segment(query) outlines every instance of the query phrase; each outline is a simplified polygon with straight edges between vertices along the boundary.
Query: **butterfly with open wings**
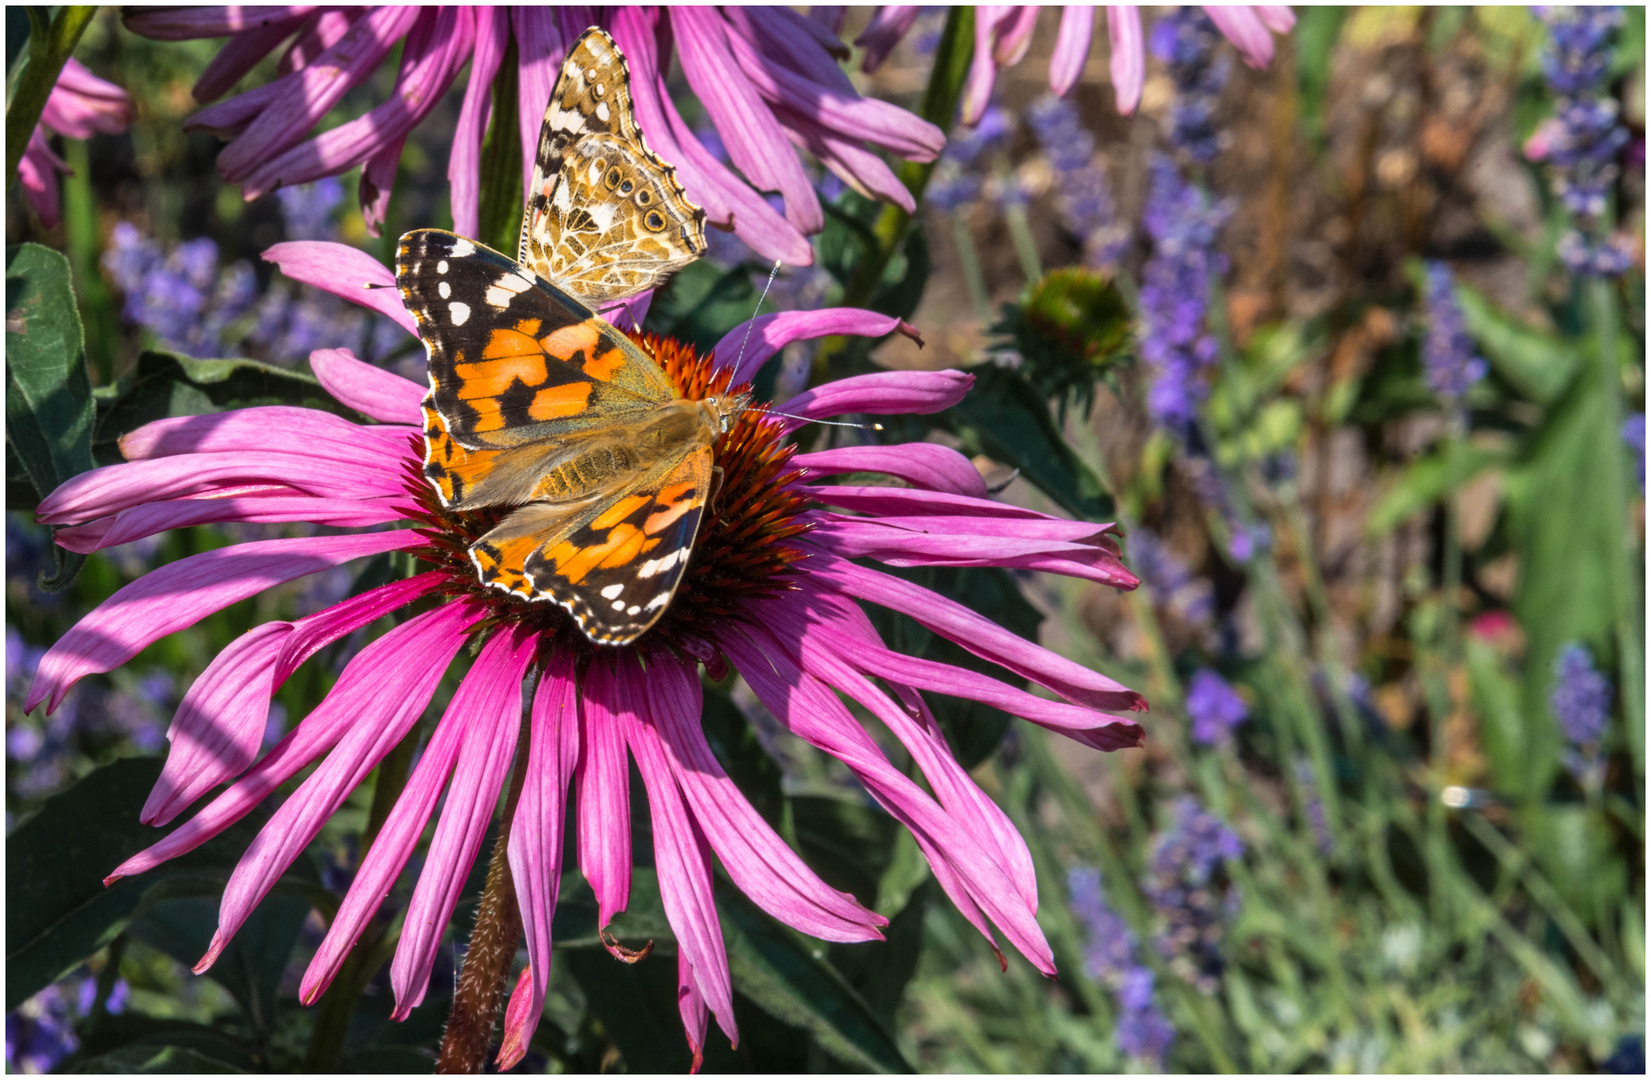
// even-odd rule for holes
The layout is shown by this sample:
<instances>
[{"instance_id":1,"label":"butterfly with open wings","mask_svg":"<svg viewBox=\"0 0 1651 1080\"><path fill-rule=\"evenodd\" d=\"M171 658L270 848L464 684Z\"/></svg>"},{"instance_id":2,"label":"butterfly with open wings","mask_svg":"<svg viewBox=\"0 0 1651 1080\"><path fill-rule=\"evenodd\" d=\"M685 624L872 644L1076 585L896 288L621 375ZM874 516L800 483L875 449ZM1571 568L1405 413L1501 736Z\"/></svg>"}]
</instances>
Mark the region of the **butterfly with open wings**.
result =
<instances>
[{"instance_id":1,"label":"butterfly with open wings","mask_svg":"<svg viewBox=\"0 0 1651 1080\"><path fill-rule=\"evenodd\" d=\"M634 641L662 616L684 574L710 493L715 443L747 403L743 395L684 398L654 358L592 310L652 288L706 251L702 211L687 200L670 167L650 152L634 120L625 61L607 33L593 27L570 50L543 120L517 260L449 232L416 229L400 238L396 266L397 285L427 347L430 388L425 400L425 474L447 509L515 508L468 549L481 583L532 601L551 601L568 610L591 642L614 646Z\"/></svg>"}]
</instances>

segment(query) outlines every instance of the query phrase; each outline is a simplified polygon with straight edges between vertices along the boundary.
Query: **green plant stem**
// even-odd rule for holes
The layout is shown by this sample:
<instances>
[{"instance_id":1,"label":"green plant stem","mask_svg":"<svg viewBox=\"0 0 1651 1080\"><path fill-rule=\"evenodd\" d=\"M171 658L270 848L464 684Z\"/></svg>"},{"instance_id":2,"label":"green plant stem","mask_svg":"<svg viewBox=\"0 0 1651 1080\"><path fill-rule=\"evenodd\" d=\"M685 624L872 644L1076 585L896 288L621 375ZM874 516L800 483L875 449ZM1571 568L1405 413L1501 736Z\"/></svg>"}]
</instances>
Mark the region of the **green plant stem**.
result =
<instances>
[{"instance_id":1,"label":"green plant stem","mask_svg":"<svg viewBox=\"0 0 1651 1080\"><path fill-rule=\"evenodd\" d=\"M98 260L101 244L95 197L91 183L89 154L85 140L65 139L65 158L72 169L63 186L63 216L69 257L85 330L85 349L94 384L109 384L115 378L113 344L119 337L119 327L110 295L99 270Z\"/></svg>"},{"instance_id":2,"label":"green plant stem","mask_svg":"<svg viewBox=\"0 0 1651 1080\"><path fill-rule=\"evenodd\" d=\"M521 175L523 166L518 120L518 47L513 31L493 83L491 118L483 143L479 187L479 239L510 255L516 255L524 200Z\"/></svg>"},{"instance_id":3,"label":"green plant stem","mask_svg":"<svg viewBox=\"0 0 1651 1080\"><path fill-rule=\"evenodd\" d=\"M352 949L320 1002L304 1061L305 1072L332 1072L339 1067L350 1023L365 987L382 964L381 947L386 927L381 917L375 917ZM367 825L362 834L360 849L364 854L369 851L405 786L423 725L418 725L379 763Z\"/></svg>"},{"instance_id":4,"label":"green plant stem","mask_svg":"<svg viewBox=\"0 0 1651 1080\"><path fill-rule=\"evenodd\" d=\"M1023 274L1029 284L1041 280L1043 273L1041 262L1024 205L1012 205L1004 210L1004 217L1010 233Z\"/></svg>"},{"instance_id":5,"label":"green plant stem","mask_svg":"<svg viewBox=\"0 0 1651 1080\"><path fill-rule=\"evenodd\" d=\"M959 267L963 275L973 308L978 319L983 323L989 322L991 318L990 300L986 288L978 253L965 211L960 209L950 212L954 242L957 252Z\"/></svg>"},{"instance_id":6,"label":"green plant stem","mask_svg":"<svg viewBox=\"0 0 1651 1080\"><path fill-rule=\"evenodd\" d=\"M923 119L944 129L949 127L956 113L973 55L975 12L973 7L961 6L949 9L919 114ZM872 228L878 246L862 257L844 293L843 306L865 307L875 294L890 260L903 242L911 221L911 214L891 204L884 206ZM919 204L938 161L920 163L907 161L900 164L896 173Z\"/></svg>"},{"instance_id":7,"label":"green plant stem","mask_svg":"<svg viewBox=\"0 0 1651 1080\"><path fill-rule=\"evenodd\" d=\"M40 7L27 7L31 28L28 50L27 66L20 75L6 113L7 179L17 177L19 164L62 69L98 9L94 6L62 6L48 24L45 13L48 9Z\"/></svg>"}]
</instances>

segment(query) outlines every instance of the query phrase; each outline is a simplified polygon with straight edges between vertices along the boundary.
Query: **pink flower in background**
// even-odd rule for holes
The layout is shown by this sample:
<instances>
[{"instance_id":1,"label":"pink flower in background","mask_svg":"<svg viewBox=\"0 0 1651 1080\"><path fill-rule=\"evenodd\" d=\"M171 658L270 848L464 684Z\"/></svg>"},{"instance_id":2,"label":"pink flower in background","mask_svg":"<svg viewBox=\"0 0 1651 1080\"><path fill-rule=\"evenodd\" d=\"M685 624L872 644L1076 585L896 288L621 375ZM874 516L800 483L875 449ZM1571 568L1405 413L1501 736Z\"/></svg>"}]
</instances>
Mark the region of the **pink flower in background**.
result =
<instances>
[{"instance_id":1,"label":"pink flower in background","mask_svg":"<svg viewBox=\"0 0 1651 1080\"><path fill-rule=\"evenodd\" d=\"M87 139L96 133L117 134L125 131L132 119L133 109L126 92L119 87L95 76L79 62L71 58L66 62L48 99L39 124L32 134L19 166L19 178L25 196L46 227L54 227L61 217L57 174L69 174L70 168L51 148L47 141L48 132L70 138Z\"/></svg>"},{"instance_id":2,"label":"pink flower in background","mask_svg":"<svg viewBox=\"0 0 1651 1080\"><path fill-rule=\"evenodd\" d=\"M605 925L628 904L631 879L628 760L635 761L648 794L661 896L677 944L681 1018L697 1060L711 1017L736 1042L730 971L711 891L712 852L738 887L777 920L828 942L876 940L886 920L819 879L753 809L717 763L702 732L700 666L717 679L733 668L788 730L843 762L888 812L911 831L945 892L991 943L999 932L1043 973L1054 974L1053 954L1038 925L1036 876L1024 839L953 757L923 692L981 701L1105 751L1140 744L1140 725L1111 713L1146 707L1137 692L1015 635L950 599L863 564L1008 567L1066 574L1125 589L1136 586L1106 525L1068 521L993 501L970 460L941 445L852 446L797 455L786 434L803 421L745 412L716 450L724 481L681 588L661 622L631 647L593 647L555 605L532 605L479 585L465 551L495 513L444 511L422 476L421 386L330 348L310 357L325 389L374 423L359 425L314 409L266 407L152 422L121 440L128 462L87 471L60 486L38 508L65 548L88 553L192 523L302 521L361 531L230 545L163 566L121 589L74 627L42 658L25 706L55 709L80 677L117 668L159 638L278 584L378 553L408 550L428 568L295 621L263 623L223 650L187 692L170 729L171 751L142 820L165 825L218 785L230 787L164 839L112 871L109 880L141 873L205 843L309 766L317 766L259 833L229 880L204 970L350 793L419 721L449 665L475 641L481 646L360 868L302 982L301 1000L315 1002L406 865L446 791L390 970L398 1020L417 1005L515 754L529 755L508 849L530 961L507 1007L501 1068L521 1060L544 1005L569 789L578 801L576 851ZM764 315L731 331L707 357L666 338L647 341L684 394L728 393L792 341L835 334L916 333L895 318L853 308ZM961 372L883 371L822 384L779 407L803 418L938 411L959 402L974 380ZM413 603L419 612L360 650L322 702L260 758L272 692L322 647ZM289 275L370 304L413 326L392 288L390 271L353 248L294 241L266 253ZM888 649L860 603L894 609L1052 696L1036 696L999 679ZM838 694L860 703L903 743L927 788L890 760ZM815 484L817 477L878 472L906 486ZM530 735L516 738L525 705Z\"/></svg>"},{"instance_id":3,"label":"pink flower in background","mask_svg":"<svg viewBox=\"0 0 1651 1080\"><path fill-rule=\"evenodd\" d=\"M124 22L138 34L167 40L228 37L193 89L198 102L218 98L268 54L283 46L275 81L198 111L187 124L229 138L218 159L219 172L251 198L274 189L362 167L361 207L370 231L378 232L405 141L468 64L470 70L447 169L456 232L473 237L478 230L480 154L492 107L492 84L513 37L515 43L524 186L530 181L540 123L566 48L591 24L610 31L630 64L637 121L652 149L675 167L689 197L705 208L709 223L734 230L756 253L797 266L812 263L807 235L823 228L823 212L796 148L801 147L859 192L910 208L913 200L876 150L917 161L932 160L944 146L943 132L900 108L858 95L834 58L848 53L830 28L784 7L624 7L295 7L131 10ZM403 47L392 97L365 115L310 138L310 132L347 92L372 76L399 41ZM665 89L672 52L743 178L718 160L694 135ZM783 197L783 214L770 207L761 191L776 191Z\"/></svg>"},{"instance_id":4,"label":"pink flower in background","mask_svg":"<svg viewBox=\"0 0 1651 1080\"><path fill-rule=\"evenodd\" d=\"M1039 8L1032 6L981 6L976 7L974 60L963 97L962 122L971 126L979 121L989 103L998 72L1021 61L1029 47ZM1273 52L1271 33L1286 34L1294 25L1295 17L1287 5L1206 6L1205 10L1224 36L1238 48L1248 64L1258 69L1269 65ZM1128 116L1138 107L1144 81L1145 51L1139 7L1132 5L1106 6L1111 48L1110 70L1118 111ZM1093 35L1095 7L1067 6L1061 8L1060 23L1048 73L1050 90L1063 97L1077 84L1087 61ZM864 47L864 70L871 71L881 64L911 26L920 8L913 6L888 6L880 8L855 44Z\"/></svg>"}]
</instances>

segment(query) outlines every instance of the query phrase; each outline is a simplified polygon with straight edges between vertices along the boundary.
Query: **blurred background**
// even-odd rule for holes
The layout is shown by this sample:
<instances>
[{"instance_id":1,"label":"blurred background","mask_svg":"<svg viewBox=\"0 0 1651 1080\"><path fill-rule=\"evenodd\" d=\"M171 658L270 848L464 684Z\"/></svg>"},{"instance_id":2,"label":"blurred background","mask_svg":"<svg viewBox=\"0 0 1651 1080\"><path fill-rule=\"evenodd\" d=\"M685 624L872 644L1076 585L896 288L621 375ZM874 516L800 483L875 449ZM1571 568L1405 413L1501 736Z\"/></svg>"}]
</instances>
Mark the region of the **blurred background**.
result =
<instances>
[{"instance_id":1,"label":"blurred background","mask_svg":"<svg viewBox=\"0 0 1651 1080\"><path fill-rule=\"evenodd\" d=\"M820 172L827 219L812 267L781 269L763 311L860 303L907 317L927 343L798 343L769 371L776 401L816 381L879 367L973 368L977 393L949 414L889 424L888 441L927 437L965 450L1003 501L1122 525L1136 592L1019 572L934 571L923 581L1148 695L1146 748L1102 755L975 704L944 716L956 752L1030 842L1058 981L1010 956L1007 970L937 890L914 843L830 760L782 730L737 680L708 696L707 727L735 775L783 803L796 845L824 877L892 918L888 944L821 949L838 993L883 1028L855 1035L820 996L788 998L735 965L749 1043L708 1054L706 1069L984 1071L1644 1071L1644 8L1623 9L1580 45L1564 9L1303 7L1266 69L1251 69L1196 9L1143 8L1149 55L1139 110L1119 116L1102 35L1067 99L1047 91L1059 11L1041 12L1025 58L1002 71L980 124L954 127L907 237L868 296L857 284L880 208ZM451 225L445 171L463 80L407 141L382 237L367 235L352 173L246 202L214 172L219 139L181 127L217 42L145 40L101 10L74 55L132 97L129 131L53 142L67 163L60 224L48 229L12 186L6 243L38 242L68 255L101 422L121 406L187 413L278 399L314 348L337 345L422 381L423 350L386 319L281 277L259 254L281 239L342 239L385 261L404 228ZM271 897L241 963L188 974L218 902L211 862L63 946L8 914L7 1063L9 1071L312 1068L315 1012L296 1006L297 980L355 866L370 793L362 789L308 853L306 882ZM292 526L190 528L92 555L65 589L30 484L7 445L6 813L8 834L40 816L136 832L136 807L75 796L76 784L123 759L159 755L179 698L218 650L256 622L313 612L356 591L376 570L340 568L258 596L165 639L110 675L87 678L51 718L20 707L41 652L112 591L164 561ZM643 963L631 988L614 984L591 942L568 935L527 1072L683 1069L678 1030L637 1031L624 994L657 992ZM647 326L707 346L756 310L769 267L732 235L715 233L712 252L656 298ZM332 1068L428 1071L452 976L438 969L430 999L406 1025L389 1025L386 986L372 984ZM927 8L875 73L844 63L861 92L916 110L950 13ZM317 702L355 646L346 639L279 691L267 741ZM322 127L361 115L390 91L393 63L340 101ZM1555 84L1554 56L1587 48L1600 71L1588 94ZM914 622L879 626L902 651L953 659ZM851 42L872 10L824 13ZM479 867L454 926L456 960L480 884ZM690 124L704 116L676 73L671 84ZM191 358L254 361L204 375ZM8 7L8 64L25 30ZM825 428L817 445L872 436ZM13 913L30 885L9 875ZM100 427L98 463L119 458Z\"/></svg>"}]
</instances>

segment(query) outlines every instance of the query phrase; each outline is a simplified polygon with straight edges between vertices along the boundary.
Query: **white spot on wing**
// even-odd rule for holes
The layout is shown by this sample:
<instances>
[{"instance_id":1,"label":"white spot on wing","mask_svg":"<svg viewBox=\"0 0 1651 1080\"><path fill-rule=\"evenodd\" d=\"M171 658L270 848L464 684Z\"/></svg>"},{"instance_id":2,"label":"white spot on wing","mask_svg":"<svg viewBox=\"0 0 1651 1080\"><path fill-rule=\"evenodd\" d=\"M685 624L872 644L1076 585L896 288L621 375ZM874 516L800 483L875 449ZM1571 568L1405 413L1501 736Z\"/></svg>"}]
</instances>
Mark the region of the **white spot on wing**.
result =
<instances>
[{"instance_id":1,"label":"white spot on wing","mask_svg":"<svg viewBox=\"0 0 1651 1080\"><path fill-rule=\"evenodd\" d=\"M671 600L671 594L667 593L660 593L651 599L644 608L649 611L664 606Z\"/></svg>"},{"instance_id":2,"label":"white spot on wing","mask_svg":"<svg viewBox=\"0 0 1651 1080\"><path fill-rule=\"evenodd\" d=\"M454 302L449 305L451 325L461 326L467 321L471 313L469 306L461 302Z\"/></svg>"},{"instance_id":3,"label":"white spot on wing","mask_svg":"<svg viewBox=\"0 0 1651 1080\"><path fill-rule=\"evenodd\" d=\"M595 113L599 120L605 123L609 121L611 112L608 105L605 101L599 103L596 108Z\"/></svg>"},{"instance_id":4,"label":"white spot on wing","mask_svg":"<svg viewBox=\"0 0 1651 1080\"><path fill-rule=\"evenodd\" d=\"M471 256L476 253L476 247L469 241L461 237L454 240L452 248L452 256L461 258Z\"/></svg>"},{"instance_id":5,"label":"white spot on wing","mask_svg":"<svg viewBox=\"0 0 1651 1080\"><path fill-rule=\"evenodd\" d=\"M438 294L443 299L448 299L451 294L451 285L446 281L442 281L438 283Z\"/></svg>"},{"instance_id":6,"label":"white spot on wing","mask_svg":"<svg viewBox=\"0 0 1651 1080\"><path fill-rule=\"evenodd\" d=\"M447 259L443 259L438 262L437 271L440 274L448 274L449 266Z\"/></svg>"},{"instance_id":7,"label":"white spot on wing","mask_svg":"<svg viewBox=\"0 0 1651 1080\"><path fill-rule=\"evenodd\" d=\"M503 275L489 287L484 295L486 302L496 310L506 310L514 296L528 290L532 283L519 274L508 273Z\"/></svg>"},{"instance_id":8,"label":"white spot on wing","mask_svg":"<svg viewBox=\"0 0 1651 1080\"><path fill-rule=\"evenodd\" d=\"M638 576L642 578L650 578L673 567L682 553L680 549L665 556L649 560L642 565L638 572Z\"/></svg>"},{"instance_id":9,"label":"white spot on wing","mask_svg":"<svg viewBox=\"0 0 1651 1080\"><path fill-rule=\"evenodd\" d=\"M616 611L623 611L627 606L623 600L615 600L612 605L613 609Z\"/></svg>"},{"instance_id":10,"label":"white spot on wing","mask_svg":"<svg viewBox=\"0 0 1651 1080\"><path fill-rule=\"evenodd\" d=\"M636 605L632 605L627 609L626 614L630 616L638 615L641 610L640 606Z\"/></svg>"},{"instance_id":11,"label":"white spot on wing","mask_svg":"<svg viewBox=\"0 0 1651 1080\"><path fill-rule=\"evenodd\" d=\"M624 588L623 583L616 583L601 589L601 594L605 599L612 600L617 598Z\"/></svg>"}]
</instances>

